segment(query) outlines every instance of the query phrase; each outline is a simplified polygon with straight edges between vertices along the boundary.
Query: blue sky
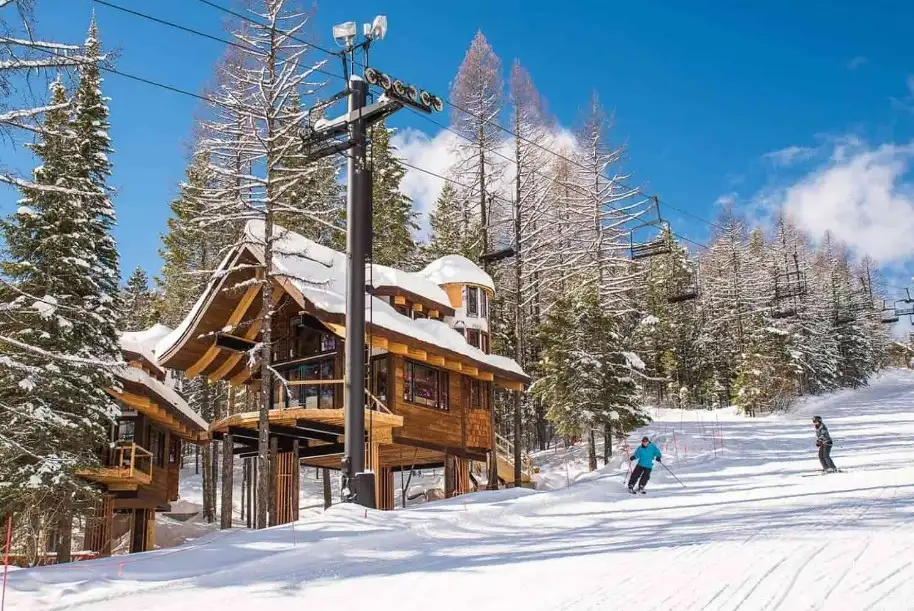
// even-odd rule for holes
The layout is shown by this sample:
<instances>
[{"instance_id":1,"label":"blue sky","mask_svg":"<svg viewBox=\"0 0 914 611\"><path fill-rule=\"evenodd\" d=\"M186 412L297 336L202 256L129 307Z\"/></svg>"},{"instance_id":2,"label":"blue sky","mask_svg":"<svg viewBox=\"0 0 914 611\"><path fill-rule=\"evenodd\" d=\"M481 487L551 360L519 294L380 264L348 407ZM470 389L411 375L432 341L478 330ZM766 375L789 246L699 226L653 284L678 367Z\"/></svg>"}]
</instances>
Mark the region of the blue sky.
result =
<instances>
[{"instance_id":1,"label":"blue sky","mask_svg":"<svg viewBox=\"0 0 914 611\"><path fill-rule=\"evenodd\" d=\"M706 218L715 217L717 202L732 198L750 214L764 216L764 208L783 203L794 206L812 233L846 225L848 218L872 227L866 242L854 243L858 232L846 231L853 247L880 250L882 215L902 217L914 208L909 169L914 121L914 39L910 35L914 6L905 2L793 1L684 3L671 0L637 3L586 0L562 3L479 0L425 4L404 0L325 0L318 8L314 29L328 47L330 24L346 20L368 21L379 12L389 16L390 34L372 53L373 65L436 92L445 93L476 29L482 29L507 69L516 57L525 65L562 127L573 128L593 88L616 117L615 138L628 146L626 166L635 181L674 206ZM104 90L110 98L120 247L125 275L138 263L154 274L159 270L158 248L170 201L183 174L197 100L107 74ZM92 10L96 10L104 45L119 50L118 69L192 91L200 91L222 49L220 44L130 16L87 0L39 0L37 33L48 39L82 41ZM223 37L223 14L195 0L161 0L154 2L114 2ZM702 241L710 228L668 207L662 211L679 233ZM881 259L902 275L914 252L898 235L897 248L884 249ZM406 112L391 123L435 135L438 128ZM30 161L5 147L4 163L28 170ZM862 181L868 186L849 199L841 186ZM3 213L10 209L18 194L5 191L0 198Z\"/></svg>"}]
</instances>

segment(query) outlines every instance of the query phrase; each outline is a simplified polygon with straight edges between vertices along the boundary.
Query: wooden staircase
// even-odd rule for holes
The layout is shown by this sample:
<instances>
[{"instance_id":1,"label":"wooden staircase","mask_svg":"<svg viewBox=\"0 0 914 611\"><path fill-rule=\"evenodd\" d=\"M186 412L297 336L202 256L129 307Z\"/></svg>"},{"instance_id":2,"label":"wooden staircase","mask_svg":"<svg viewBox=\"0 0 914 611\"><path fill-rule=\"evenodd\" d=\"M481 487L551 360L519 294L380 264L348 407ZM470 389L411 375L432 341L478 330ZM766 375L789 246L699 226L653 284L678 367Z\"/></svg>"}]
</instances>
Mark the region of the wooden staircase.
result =
<instances>
[{"instance_id":1,"label":"wooden staircase","mask_svg":"<svg viewBox=\"0 0 914 611\"><path fill-rule=\"evenodd\" d=\"M498 478L508 485L513 485L515 480L514 465L514 445L511 441L496 433L496 448L497 468ZM522 485L532 484L531 474L533 471L529 455L525 454L522 457L521 479Z\"/></svg>"}]
</instances>

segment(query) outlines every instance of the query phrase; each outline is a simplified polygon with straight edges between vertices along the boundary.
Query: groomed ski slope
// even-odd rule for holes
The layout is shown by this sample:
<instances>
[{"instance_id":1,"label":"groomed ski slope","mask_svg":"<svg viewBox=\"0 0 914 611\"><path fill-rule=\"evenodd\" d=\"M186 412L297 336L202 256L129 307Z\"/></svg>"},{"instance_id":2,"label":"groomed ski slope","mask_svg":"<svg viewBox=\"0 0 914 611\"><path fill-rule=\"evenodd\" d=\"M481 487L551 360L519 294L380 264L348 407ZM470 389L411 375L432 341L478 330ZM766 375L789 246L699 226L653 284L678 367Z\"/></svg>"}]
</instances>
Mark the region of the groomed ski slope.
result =
<instances>
[{"instance_id":1,"label":"groomed ski slope","mask_svg":"<svg viewBox=\"0 0 914 611\"><path fill-rule=\"evenodd\" d=\"M914 372L889 371L863 390L845 392L800 406L790 415L751 420L724 411L718 419L706 412L665 411L646 431L668 446L666 461L686 484L684 489L658 467L645 496L630 496L622 486L618 458L600 473L585 476L566 489L543 492L515 490L475 494L406 511L378 513L340 506L306 522L259 532L216 533L184 547L74 565L11 572L6 608L16 611L74 608L100 610L184 610L325 609L344 610L515 609L534 610L648 609L914 609ZM818 468L809 416L822 414L837 444L832 455L844 474L804 477ZM670 434L678 434L670 455Z\"/></svg>"}]
</instances>

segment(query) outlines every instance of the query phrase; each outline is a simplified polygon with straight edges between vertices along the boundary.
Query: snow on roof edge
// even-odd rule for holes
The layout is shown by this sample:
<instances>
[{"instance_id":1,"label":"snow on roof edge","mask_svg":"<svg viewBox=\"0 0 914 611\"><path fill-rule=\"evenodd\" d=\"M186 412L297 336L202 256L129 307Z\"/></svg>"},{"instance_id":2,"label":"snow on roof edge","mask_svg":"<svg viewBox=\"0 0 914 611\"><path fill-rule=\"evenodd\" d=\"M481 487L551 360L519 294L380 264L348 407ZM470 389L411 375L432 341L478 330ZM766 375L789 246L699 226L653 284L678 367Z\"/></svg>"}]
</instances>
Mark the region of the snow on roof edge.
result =
<instances>
[{"instance_id":1,"label":"snow on roof edge","mask_svg":"<svg viewBox=\"0 0 914 611\"><path fill-rule=\"evenodd\" d=\"M209 423L198 414L192 410L185 400L172 388L151 376L146 372L136 367L127 366L118 371L117 375L124 379L141 384L168 401L170 405L180 412L205 431L209 429Z\"/></svg>"}]
</instances>

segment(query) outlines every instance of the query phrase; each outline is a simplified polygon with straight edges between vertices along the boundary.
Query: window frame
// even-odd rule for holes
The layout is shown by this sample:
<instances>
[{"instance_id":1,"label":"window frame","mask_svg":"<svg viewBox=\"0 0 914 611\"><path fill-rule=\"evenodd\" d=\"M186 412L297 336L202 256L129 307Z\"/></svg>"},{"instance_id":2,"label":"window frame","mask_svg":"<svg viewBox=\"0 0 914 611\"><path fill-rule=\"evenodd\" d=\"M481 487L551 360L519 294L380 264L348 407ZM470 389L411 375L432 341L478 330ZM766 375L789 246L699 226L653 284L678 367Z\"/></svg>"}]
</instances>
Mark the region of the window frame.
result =
<instances>
[{"instance_id":1,"label":"window frame","mask_svg":"<svg viewBox=\"0 0 914 611\"><path fill-rule=\"evenodd\" d=\"M480 317L479 288L475 286L466 286L466 308L465 308L467 317L478 318ZM472 294L472 300L470 299ZM472 303L472 309L470 308Z\"/></svg>"},{"instance_id":2,"label":"window frame","mask_svg":"<svg viewBox=\"0 0 914 611\"><path fill-rule=\"evenodd\" d=\"M404 388L403 401L410 404L445 412L450 411L449 398L449 372L407 359L403 359L404 367ZM435 373L435 385L436 393L434 406L424 402L417 401L415 392L416 380L415 370L418 366Z\"/></svg>"},{"instance_id":3,"label":"window frame","mask_svg":"<svg viewBox=\"0 0 914 611\"><path fill-rule=\"evenodd\" d=\"M465 337L468 344L476 348L480 348L481 336L481 331L476 329L467 329ZM476 338L474 343L473 338Z\"/></svg>"}]
</instances>

